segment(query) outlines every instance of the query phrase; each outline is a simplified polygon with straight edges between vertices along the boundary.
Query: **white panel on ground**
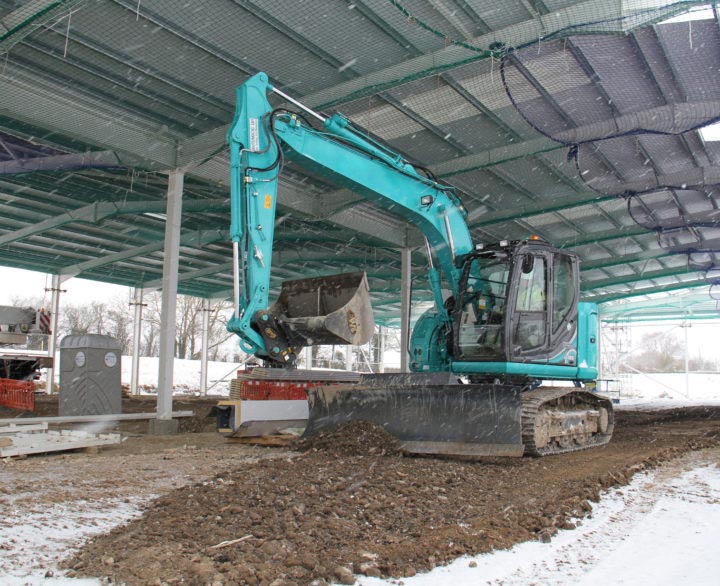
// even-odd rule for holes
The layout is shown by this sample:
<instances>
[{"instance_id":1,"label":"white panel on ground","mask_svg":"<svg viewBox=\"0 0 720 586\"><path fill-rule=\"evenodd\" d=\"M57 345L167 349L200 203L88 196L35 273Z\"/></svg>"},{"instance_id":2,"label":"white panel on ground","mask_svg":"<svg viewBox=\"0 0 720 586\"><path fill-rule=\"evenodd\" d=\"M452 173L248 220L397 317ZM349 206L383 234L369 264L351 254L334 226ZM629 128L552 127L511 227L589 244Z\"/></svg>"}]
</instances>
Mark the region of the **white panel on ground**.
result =
<instances>
[{"instance_id":1,"label":"white panel on ground","mask_svg":"<svg viewBox=\"0 0 720 586\"><path fill-rule=\"evenodd\" d=\"M305 426L309 415L309 409L307 400L260 400L256 401L242 401L240 407L240 427L242 431L241 435L258 436L277 433L287 428L300 428Z\"/></svg>"},{"instance_id":2,"label":"white panel on ground","mask_svg":"<svg viewBox=\"0 0 720 586\"><path fill-rule=\"evenodd\" d=\"M95 446L118 444L123 440L122 435L117 433L90 433L79 430L63 430L59 431L47 430L47 424L44 429L37 429L36 425L31 424L27 426L16 426L14 433L3 433L3 441L0 445L0 454L2 458L57 451L62 451Z\"/></svg>"}]
</instances>

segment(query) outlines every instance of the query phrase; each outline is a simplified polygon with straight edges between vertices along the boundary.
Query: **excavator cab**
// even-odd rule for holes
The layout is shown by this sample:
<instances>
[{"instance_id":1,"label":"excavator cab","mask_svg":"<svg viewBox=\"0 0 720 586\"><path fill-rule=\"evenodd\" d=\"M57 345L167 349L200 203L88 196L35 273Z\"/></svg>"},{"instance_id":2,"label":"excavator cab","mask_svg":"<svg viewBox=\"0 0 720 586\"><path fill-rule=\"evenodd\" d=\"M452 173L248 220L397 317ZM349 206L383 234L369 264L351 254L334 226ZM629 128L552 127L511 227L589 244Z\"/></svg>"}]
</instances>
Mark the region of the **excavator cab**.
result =
<instances>
[{"instance_id":1,"label":"excavator cab","mask_svg":"<svg viewBox=\"0 0 720 586\"><path fill-rule=\"evenodd\" d=\"M504 242L472 253L464 259L459 298L464 301L453 306L453 356L455 361L464 362L532 363L574 365L577 359L573 343L577 335L577 319L579 284L577 258L538 240L516 242Z\"/></svg>"}]
</instances>

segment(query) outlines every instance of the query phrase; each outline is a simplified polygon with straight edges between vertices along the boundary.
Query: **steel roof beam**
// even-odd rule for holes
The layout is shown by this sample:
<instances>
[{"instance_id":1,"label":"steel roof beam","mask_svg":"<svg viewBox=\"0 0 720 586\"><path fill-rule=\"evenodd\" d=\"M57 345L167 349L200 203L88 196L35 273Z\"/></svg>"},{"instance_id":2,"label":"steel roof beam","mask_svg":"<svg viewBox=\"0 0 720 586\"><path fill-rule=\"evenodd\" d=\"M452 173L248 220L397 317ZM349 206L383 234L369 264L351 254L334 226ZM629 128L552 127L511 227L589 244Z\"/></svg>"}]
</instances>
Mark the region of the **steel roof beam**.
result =
<instances>
[{"instance_id":1,"label":"steel roof beam","mask_svg":"<svg viewBox=\"0 0 720 586\"><path fill-rule=\"evenodd\" d=\"M705 279L695 279L674 284L654 286L632 291L621 293L612 293L601 295L589 296L583 295L583 300L593 302L598 304L627 298L648 295L655 293L663 293L683 289L688 289L700 287L708 287L709 285Z\"/></svg>"},{"instance_id":2,"label":"steel roof beam","mask_svg":"<svg viewBox=\"0 0 720 586\"><path fill-rule=\"evenodd\" d=\"M687 267L680 267L668 268L647 272L643 274L636 274L597 280L586 280L582 282L582 288L585 292L607 287L642 282L664 277L683 275L698 272L696 271L688 271Z\"/></svg>"},{"instance_id":3,"label":"steel roof beam","mask_svg":"<svg viewBox=\"0 0 720 586\"><path fill-rule=\"evenodd\" d=\"M107 255L76 264L62 267L59 273L67 278L74 277L84 272L131 258L145 255L162 250L164 246L164 242L153 242L143 246L137 247ZM229 234L227 230L207 230L203 231L193 231L184 233L180 238L180 246L193 246L198 247L211 242L229 239Z\"/></svg>"},{"instance_id":4,"label":"steel roof beam","mask_svg":"<svg viewBox=\"0 0 720 586\"><path fill-rule=\"evenodd\" d=\"M82 4L87 0L30 0L0 19L0 54L8 51L15 45L39 28L59 17L70 12L72 8Z\"/></svg>"},{"instance_id":5,"label":"steel roof beam","mask_svg":"<svg viewBox=\"0 0 720 586\"><path fill-rule=\"evenodd\" d=\"M39 156L0 162L0 175L19 174L43 171L62 171L84 169L89 168L126 167L118 155L111 150L60 155Z\"/></svg>"},{"instance_id":6,"label":"steel roof beam","mask_svg":"<svg viewBox=\"0 0 720 586\"><path fill-rule=\"evenodd\" d=\"M191 271L182 272L178 274L178 281L180 282L189 280L208 276L227 271L232 271L233 267L233 263L230 262ZM162 279L154 279L156 280L145 282L141 286L144 291L161 288L162 283Z\"/></svg>"},{"instance_id":7,"label":"steel roof beam","mask_svg":"<svg viewBox=\"0 0 720 586\"><path fill-rule=\"evenodd\" d=\"M79 141L139 157L147 168L176 169L176 140L170 136L164 136L160 130L149 125L138 116L127 112L121 118L116 110L110 110L99 100L92 100L68 87L48 82L39 85L36 81L18 73L12 77L4 77L0 87L0 114L58 133ZM78 117L82 117L82 124L78 124Z\"/></svg>"},{"instance_id":8,"label":"steel roof beam","mask_svg":"<svg viewBox=\"0 0 720 586\"><path fill-rule=\"evenodd\" d=\"M323 203L332 199L332 194L323 194L319 196L308 191L306 185L297 184L285 177L281 177L278 192L278 206L285 210L289 210L303 217L321 218L356 233L360 233L383 242L387 246L398 248L407 246L407 223L395 217L384 215L382 224L366 217L367 215L357 208L343 209L328 216L328 207ZM222 168L222 176L218 177L220 169L213 165L202 165L189 173L218 182L225 186L229 186L229 178L228 167ZM332 193L344 194L347 190L340 190Z\"/></svg>"},{"instance_id":9,"label":"steel roof beam","mask_svg":"<svg viewBox=\"0 0 720 586\"><path fill-rule=\"evenodd\" d=\"M471 212L468 216L468 220L471 227L480 226L506 221L513 221L517 219L537 215L614 200L619 196L613 195L600 195L596 192L590 191L582 197L576 198L555 198L538 202L538 205L510 210L504 210L487 213L480 209ZM720 167L715 166L700 168L695 168L685 171L658 176L645 181L627 182L626 187L629 192L639 192L651 190L665 185L686 186L702 186L720 183ZM472 221L479 217L483 218L478 221Z\"/></svg>"},{"instance_id":10,"label":"steel roof beam","mask_svg":"<svg viewBox=\"0 0 720 586\"><path fill-rule=\"evenodd\" d=\"M538 201L536 205L504 210L499 210L487 213L482 210L476 210L468 214L468 224L472 228L500 223L558 211L615 200L617 196L600 196L591 192L577 198L565 198L561 197ZM472 221L479 217L481 220Z\"/></svg>"},{"instance_id":11,"label":"steel roof beam","mask_svg":"<svg viewBox=\"0 0 720 586\"><path fill-rule=\"evenodd\" d=\"M666 257L676 256L663 249L650 250L623 256L617 256L606 259L586 262L581 262L581 271L600 270L612 267L626 265L635 262L660 259Z\"/></svg>"},{"instance_id":12,"label":"steel roof beam","mask_svg":"<svg viewBox=\"0 0 720 586\"><path fill-rule=\"evenodd\" d=\"M573 248L581 246L625 238L629 238L651 234L647 229L639 227L634 224L629 226L625 226L597 232L582 233L580 239L565 238L557 241L553 241L553 245L562 248Z\"/></svg>"},{"instance_id":13,"label":"steel roof beam","mask_svg":"<svg viewBox=\"0 0 720 586\"><path fill-rule=\"evenodd\" d=\"M79 209L73 210L9 233L0 236L0 246L61 227L65 225L79 222L92 223L97 223L109 217L125 214L164 213L167 205L165 201L127 201L123 202L102 202L90 204ZM184 206L184 211L224 210L229 208L229 200L225 199L215 200L188 200Z\"/></svg>"},{"instance_id":14,"label":"steel roof beam","mask_svg":"<svg viewBox=\"0 0 720 586\"><path fill-rule=\"evenodd\" d=\"M515 143L487 150L482 152L451 160L431 166L431 170L439 177L447 178L453 175L479 170L499 164L536 155L542 153L566 148L566 145L554 141L546 137L541 137L519 143ZM720 168L712 167L701 167L685 172L668 174L658 177L656 182L652 177L642 181L628 183L629 190L642 191L662 185L661 181L678 177L684 173L688 174L690 181L682 181L676 184L708 184L720 181ZM577 127L577 133L583 133L591 130L591 125ZM707 179L703 174L702 169L713 170ZM602 183L595 189L602 190Z\"/></svg>"}]
</instances>

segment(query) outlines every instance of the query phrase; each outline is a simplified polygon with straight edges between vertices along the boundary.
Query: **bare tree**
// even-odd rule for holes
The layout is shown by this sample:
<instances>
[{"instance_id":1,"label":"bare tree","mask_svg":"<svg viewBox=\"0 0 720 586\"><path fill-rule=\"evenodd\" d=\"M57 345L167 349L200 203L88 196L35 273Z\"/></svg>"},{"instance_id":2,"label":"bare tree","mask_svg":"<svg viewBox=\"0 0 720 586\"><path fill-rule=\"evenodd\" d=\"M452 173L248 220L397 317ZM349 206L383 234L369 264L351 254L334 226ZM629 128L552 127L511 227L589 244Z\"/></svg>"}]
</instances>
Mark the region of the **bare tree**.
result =
<instances>
[{"instance_id":1,"label":"bare tree","mask_svg":"<svg viewBox=\"0 0 720 586\"><path fill-rule=\"evenodd\" d=\"M132 346L134 308L124 299L117 299L110 303L98 302L77 305L61 304L58 326L59 337L67 335L104 334L114 337L118 342L124 354L130 354ZM181 358L198 359L202 351L202 331L203 299L180 295L177 300L175 356ZM222 345L236 335L226 331L226 325L231 312L231 303L224 301L216 301L210 304L208 324L208 357L212 360L230 360L243 358L239 348L228 351ZM159 351L161 297L160 293L149 293L145 298L141 335L140 353L144 356L157 356ZM35 299L13 299L13 305L20 306L42 307L42 300Z\"/></svg>"},{"instance_id":2,"label":"bare tree","mask_svg":"<svg viewBox=\"0 0 720 586\"><path fill-rule=\"evenodd\" d=\"M113 336L117 341L121 348L121 352L126 355L131 353L132 333L132 316L129 310L129 306L123 301L118 300L114 303L113 307L108 310L109 334Z\"/></svg>"},{"instance_id":3,"label":"bare tree","mask_svg":"<svg viewBox=\"0 0 720 586\"><path fill-rule=\"evenodd\" d=\"M107 309L104 303L93 302L88 305L66 305L61 308L58 323L58 334L63 335L71 335L100 334L105 333L105 326Z\"/></svg>"},{"instance_id":4,"label":"bare tree","mask_svg":"<svg viewBox=\"0 0 720 586\"><path fill-rule=\"evenodd\" d=\"M630 366L646 372L681 372L684 368L684 363L682 358L683 350L681 343L673 332L654 332L643 335L640 345L643 351L633 356L628 362Z\"/></svg>"},{"instance_id":5,"label":"bare tree","mask_svg":"<svg viewBox=\"0 0 720 586\"><path fill-rule=\"evenodd\" d=\"M175 356L181 358L195 359L199 358L202 350L202 328L203 300L199 298L180 295L177 299L175 347ZM230 303L223 301L210 304L208 346L208 357L213 360L224 360L232 357L220 351L222 344L235 335L227 332L226 327L228 314L231 308ZM146 296L147 306L144 311L144 323L145 351L146 355L157 355L158 347L158 337L160 329L161 297L157 292Z\"/></svg>"}]
</instances>

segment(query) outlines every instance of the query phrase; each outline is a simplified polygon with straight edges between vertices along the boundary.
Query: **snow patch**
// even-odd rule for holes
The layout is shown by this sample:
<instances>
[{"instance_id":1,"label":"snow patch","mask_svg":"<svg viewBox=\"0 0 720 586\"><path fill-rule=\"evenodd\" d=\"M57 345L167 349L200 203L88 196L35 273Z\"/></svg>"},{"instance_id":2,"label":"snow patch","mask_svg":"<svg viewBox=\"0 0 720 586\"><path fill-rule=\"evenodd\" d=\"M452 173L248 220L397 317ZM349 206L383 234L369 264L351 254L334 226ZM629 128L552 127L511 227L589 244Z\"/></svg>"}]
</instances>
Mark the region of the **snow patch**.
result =
<instances>
[{"instance_id":1,"label":"snow patch","mask_svg":"<svg viewBox=\"0 0 720 586\"><path fill-rule=\"evenodd\" d=\"M665 469L636 475L630 485L609 491L593 509L592 516L583 520L577 529L558 532L550 543L530 542L520 544L509 550L459 559L447 566L401 580L407 586L434 586L438 585L469 586L485 585L520 586L535 584L562 586L578 585L589 586L652 584L656 586L674 586L678 584L692 584L696 586L715 586L720 575L720 558L714 552L720 537L720 470L713 465L701 467L675 475L669 475ZM382 586L397 584L397 580L358 577L358 586ZM477 567L468 566L473 560Z\"/></svg>"}]
</instances>

